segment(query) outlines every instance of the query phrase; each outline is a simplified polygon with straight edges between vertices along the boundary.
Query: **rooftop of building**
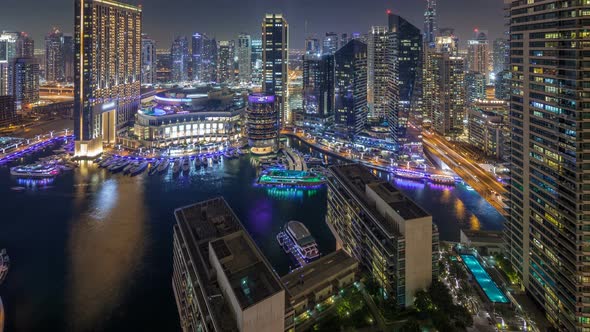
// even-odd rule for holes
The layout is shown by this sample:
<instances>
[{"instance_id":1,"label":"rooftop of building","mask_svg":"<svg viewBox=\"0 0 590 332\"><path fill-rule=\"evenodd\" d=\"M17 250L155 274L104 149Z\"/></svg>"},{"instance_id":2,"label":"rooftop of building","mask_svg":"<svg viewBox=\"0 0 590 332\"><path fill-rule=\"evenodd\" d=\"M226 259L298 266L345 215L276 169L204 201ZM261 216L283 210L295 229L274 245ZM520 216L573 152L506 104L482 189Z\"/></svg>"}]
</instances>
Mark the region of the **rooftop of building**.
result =
<instances>
[{"instance_id":1,"label":"rooftop of building","mask_svg":"<svg viewBox=\"0 0 590 332\"><path fill-rule=\"evenodd\" d=\"M201 86L185 88L176 88L156 93L154 100L154 106L140 110L140 115L160 117L181 114L187 114L207 112L235 112L245 108L244 98L229 89L218 86L206 85L208 86Z\"/></svg>"},{"instance_id":2,"label":"rooftop of building","mask_svg":"<svg viewBox=\"0 0 590 332\"><path fill-rule=\"evenodd\" d=\"M274 272L267 267L263 261L262 255L243 230L211 242L211 246L220 262L231 287L242 309L243 310L279 292L283 289L277 278L274 276Z\"/></svg>"},{"instance_id":3,"label":"rooftop of building","mask_svg":"<svg viewBox=\"0 0 590 332\"><path fill-rule=\"evenodd\" d=\"M358 266L358 262L352 258L343 250L338 250L308 264L301 268L282 277L281 281L286 289L288 294L291 299L296 299L302 296L305 296L311 292L330 283L336 278L349 271L356 270Z\"/></svg>"},{"instance_id":4,"label":"rooftop of building","mask_svg":"<svg viewBox=\"0 0 590 332\"><path fill-rule=\"evenodd\" d=\"M377 193L390 207L406 220L426 217L430 215L391 184L389 182L380 179L373 175L369 169L362 165L358 164L333 165L329 169L339 180L342 183L355 193L356 197L362 201L365 205L387 230L393 233L398 233L398 227L391 221L385 220L376 209L373 202L369 198L366 193L367 186Z\"/></svg>"},{"instance_id":5,"label":"rooftop of building","mask_svg":"<svg viewBox=\"0 0 590 332\"><path fill-rule=\"evenodd\" d=\"M228 300L222 296L222 292L215 276L209 253L211 247L220 262L232 289L242 309L259 302L283 289L278 278L267 261L246 231L233 211L221 196L210 200L183 207L175 210L177 224L184 236L186 248L190 255L199 280L203 281L200 288L204 294L203 298L209 303L210 313L215 323L224 331L233 331L237 326L233 318Z\"/></svg>"}]
</instances>

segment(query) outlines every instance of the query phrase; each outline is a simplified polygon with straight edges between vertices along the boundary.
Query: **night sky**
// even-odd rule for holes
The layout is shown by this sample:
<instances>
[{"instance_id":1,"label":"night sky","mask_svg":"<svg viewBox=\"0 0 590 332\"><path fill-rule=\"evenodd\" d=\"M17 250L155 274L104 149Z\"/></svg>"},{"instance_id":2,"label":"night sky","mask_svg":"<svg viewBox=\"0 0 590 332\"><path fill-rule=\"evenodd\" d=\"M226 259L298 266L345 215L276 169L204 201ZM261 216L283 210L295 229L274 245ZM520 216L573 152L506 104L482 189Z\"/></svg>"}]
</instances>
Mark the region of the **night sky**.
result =
<instances>
[{"instance_id":1,"label":"night sky","mask_svg":"<svg viewBox=\"0 0 590 332\"><path fill-rule=\"evenodd\" d=\"M142 4L144 11L144 31L158 41L158 48L168 48L173 37L180 34L189 35L197 31L213 35L219 40L236 38L239 32L246 32L259 36L262 19L265 13L275 12L284 14L291 28L291 48L302 48L306 34L306 21L308 33L316 33L321 36L327 31L342 32L368 32L370 25L387 25L385 10L390 9L422 29L425 0L401 0L395 1L373 0L180 0L126 0L130 4ZM43 37L54 25L66 32L73 32L73 8L74 0L1 0L0 23L0 30L27 31L35 40L36 48L43 48ZM462 42L471 38L474 27L489 31L491 39L502 36L503 24L503 0L438 0L438 15L439 27L453 27Z\"/></svg>"}]
</instances>

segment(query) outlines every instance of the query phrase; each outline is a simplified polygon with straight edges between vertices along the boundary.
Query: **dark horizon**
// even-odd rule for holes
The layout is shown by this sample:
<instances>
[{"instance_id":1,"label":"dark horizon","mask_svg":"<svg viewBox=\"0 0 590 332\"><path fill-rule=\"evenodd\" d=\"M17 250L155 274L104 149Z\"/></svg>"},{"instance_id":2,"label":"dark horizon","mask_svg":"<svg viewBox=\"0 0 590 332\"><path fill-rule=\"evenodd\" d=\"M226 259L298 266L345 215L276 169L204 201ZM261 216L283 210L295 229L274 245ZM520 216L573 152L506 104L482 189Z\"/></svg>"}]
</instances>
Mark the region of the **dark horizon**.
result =
<instances>
[{"instance_id":1,"label":"dark horizon","mask_svg":"<svg viewBox=\"0 0 590 332\"><path fill-rule=\"evenodd\" d=\"M402 0L398 2L377 0L361 1L348 1L346 6L339 0L323 0L319 3L313 0L254 0L246 1L218 0L199 4L189 0L129 0L124 2L143 5L143 31L158 42L158 48L168 48L175 35L190 35L195 32L204 32L220 40L235 39L240 32L246 32L255 36L260 34L260 28L263 17L266 13L282 13L289 23L291 48L303 48L305 36L315 33L320 39L325 32L350 33L355 32L366 33L372 25L387 25L386 9L403 17L422 30L425 1ZM73 32L73 0L54 0L50 2L40 2L36 0L6 0L1 17L0 29L8 31L25 31L35 40L36 49L43 48L45 34L54 26L65 32ZM503 2L499 0L444 0L438 2L437 9L439 28L450 27L455 29L461 43L471 38L473 29L488 30L490 40L501 37L504 29L503 12ZM35 12L44 14L40 19Z\"/></svg>"}]
</instances>

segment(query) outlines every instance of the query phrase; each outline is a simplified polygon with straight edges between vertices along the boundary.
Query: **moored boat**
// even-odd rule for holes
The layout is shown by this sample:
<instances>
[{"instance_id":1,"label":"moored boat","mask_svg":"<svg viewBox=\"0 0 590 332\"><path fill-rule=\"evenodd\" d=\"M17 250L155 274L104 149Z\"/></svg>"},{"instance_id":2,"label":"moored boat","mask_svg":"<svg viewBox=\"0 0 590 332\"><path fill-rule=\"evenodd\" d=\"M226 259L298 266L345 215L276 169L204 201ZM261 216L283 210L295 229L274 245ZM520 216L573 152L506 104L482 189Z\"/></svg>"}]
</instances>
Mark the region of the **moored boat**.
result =
<instances>
[{"instance_id":1,"label":"moored boat","mask_svg":"<svg viewBox=\"0 0 590 332\"><path fill-rule=\"evenodd\" d=\"M132 168L131 169L129 172L130 176L134 176L138 175L142 173L148 168L149 162L147 161L142 161L136 166Z\"/></svg>"},{"instance_id":2,"label":"moored boat","mask_svg":"<svg viewBox=\"0 0 590 332\"><path fill-rule=\"evenodd\" d=\"M131 170L139 165L139 161L135 161L130 163L126 166L123 168L123 174L129 174Z\"/></svg>"},{"instance_id":3,"label":"moored boat","mask_svg":"<svg viewBox=\"0 0 590 332\"><path fill-rule=\"evenodd\" d=\"M174 161L174 162L172 170L173 174L176 175L181 171L181 169L183 162L183 158L179 158Z\"/></svg>"},{"instance_id":4,"label":"moored boat","mask_svg":"<svg viewBox=\"0 0 590 332\"><path fill-rule=\"evenodd\" d=\"M107 168L110 172L115 173L117 173L122 171L132 162L126 159L122 158L115 162L117 163L112 164Z\"/></svg>"},{"instance_id":5,"label":"moored boat","mask_svg":"<svg viewBox=\"0 0 590 332\"><path fill-rule=\"evenodd\" d=\"M182 168L183 174L188 175L190 171L190 157L184 157L183 160Z\"/></svg>"},{"instance_id":6,"label":"moored boat","mask_svg":"<svg viewBox=\"0 0 590 332\"><path fill-rule=\"evenodd\" d=\"M159 165L157 168L157 172L160 173L164 173L169 168L170 160L167 158L165 158Z\"/></svg>"},{"instance_id":7,"label":"moored boat","mask_svg":"<svg viewBox=\"0 0 590 332\"><path fill-rule=\"evenodd\" d=\"M161 160L156 160L156 161L152 163L151 167L148 173L149 176L156 174L157 171L159 166L163 161Z\"/></svg>"},{"instance_id":8,"label":"moored boat","mask_svg":"<svg viewBox=\"0 0 590 332\"><path fill-rule=\"evenodd\" d=\"M317 244L315 240L305 225L298 221L293 220L286 223L284 230L277 235L277 240L286 252L292 254L299 264L302 266L311 261L319 257L320 253Z\"/></svg>"},{"instance_id":9,"label":"moored boat","mask_svg":"<svg viewBox=\"0 0 590 332\"><path fill-rule=\"evenodd\" d=\"M52 178L60 174L60 169L54 165L48 164L33 164L32 165L14 166L10 170L11 175L16 176L22 178Z\"/></svg>"}]
</instances>

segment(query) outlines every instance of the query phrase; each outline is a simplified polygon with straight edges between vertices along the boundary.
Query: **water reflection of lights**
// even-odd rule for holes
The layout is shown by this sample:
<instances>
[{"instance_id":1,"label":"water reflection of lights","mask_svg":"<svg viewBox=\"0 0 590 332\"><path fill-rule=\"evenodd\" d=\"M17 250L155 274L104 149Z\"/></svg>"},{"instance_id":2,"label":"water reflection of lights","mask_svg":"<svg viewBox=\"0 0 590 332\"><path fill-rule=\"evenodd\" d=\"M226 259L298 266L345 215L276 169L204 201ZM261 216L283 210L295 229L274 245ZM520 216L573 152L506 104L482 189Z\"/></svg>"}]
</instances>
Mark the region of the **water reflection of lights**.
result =
<instances>
[{"instance_id":1,"label":"water reflection of lights","mask_svg":"<svg viewBox=\"0 0 590 332\"><path fill-rule=\"evenodd\" d=\"M75 188L81 193L86 192L90 195L80 195L80 200L77 205L78 212L74 220L70 225L68 250L69 264L67 271L68 288L66 292L67 306L67 320L72 331L104 330L105 317L116 314L120 300L135 278L134 274L143 262L143 256L146 244L145 227L145 214L148 209L144 206L142 182L140 178L130 179L107 179L95 187L93 177L85 177L79 175L86 185Z\"/></svg>"},{"instance_id":2,"label":"water reflection of lights","mask_svg":"<svg viewBox=\"0 0 590 332\"><path fill-rule=\"evenodd\" d=\"M318 190L314 189L310 189L306 190L305 189L285 188L272 187L266 189L267 194L271 197L277 199L284 200L301 199L305 196L310 197L317 195Z\"/></svg>"},{"instance_id":3,"label":"water reflection of lights","mask_svg":"<svg viewBox=\"0 0 590 332\"><path fill-rule=\"evenodd\" d=\"M33 189L45 187L53 183L54 179L53 178L33 179L27 179L19 178L21 179L17 179L17 183L21 186Z\"/></svg>"},{"instance_id":4,"label":"water reflection of lights","mask_svg":"<svg viewBox=\"0 0 590 332\"><path fill-rule=\"evenodd\" d=\"M110 212L115 205L117 201L118 196L117 187L117 181L114 179L110 179L105 181L97 192L96 198L97 198L92 217L98 220L103 220Z\"/></svg>"},{"instance_id":5,"label":"water reflection of lights","mask_svg":"<svg viewBox=\"0 0 590 332\"><path fill-rule=\"evenodd\" d=\"M401 178L393 177L393 181L395 185L404 188L413 188L411 189L423 188L425 187L425 183L421 181L410 180Z\"/></svg>"},{"instance_id":6,"label":"water reflection of lights","mask_svg":"<svg viewBox=\"0 0 590 332\"><path fill-rule=\"evenodd\" d=\"M474 215L471 215L470 220L470 226L472 230L480 230L481 226L479 219Z\"/></svg>"},{"instance_id":7,"label":"water reflection of lights","mask_svg":"<svg viewBox=\"0 0 590 332\"><path fill-rule=\"evenodd\" d=\"M464 219L465 215L465 206L461 200L457 199L456 201L455 199L455 209L457 218L461 220L462 219Z\"/></svg>"}]
</instances>

